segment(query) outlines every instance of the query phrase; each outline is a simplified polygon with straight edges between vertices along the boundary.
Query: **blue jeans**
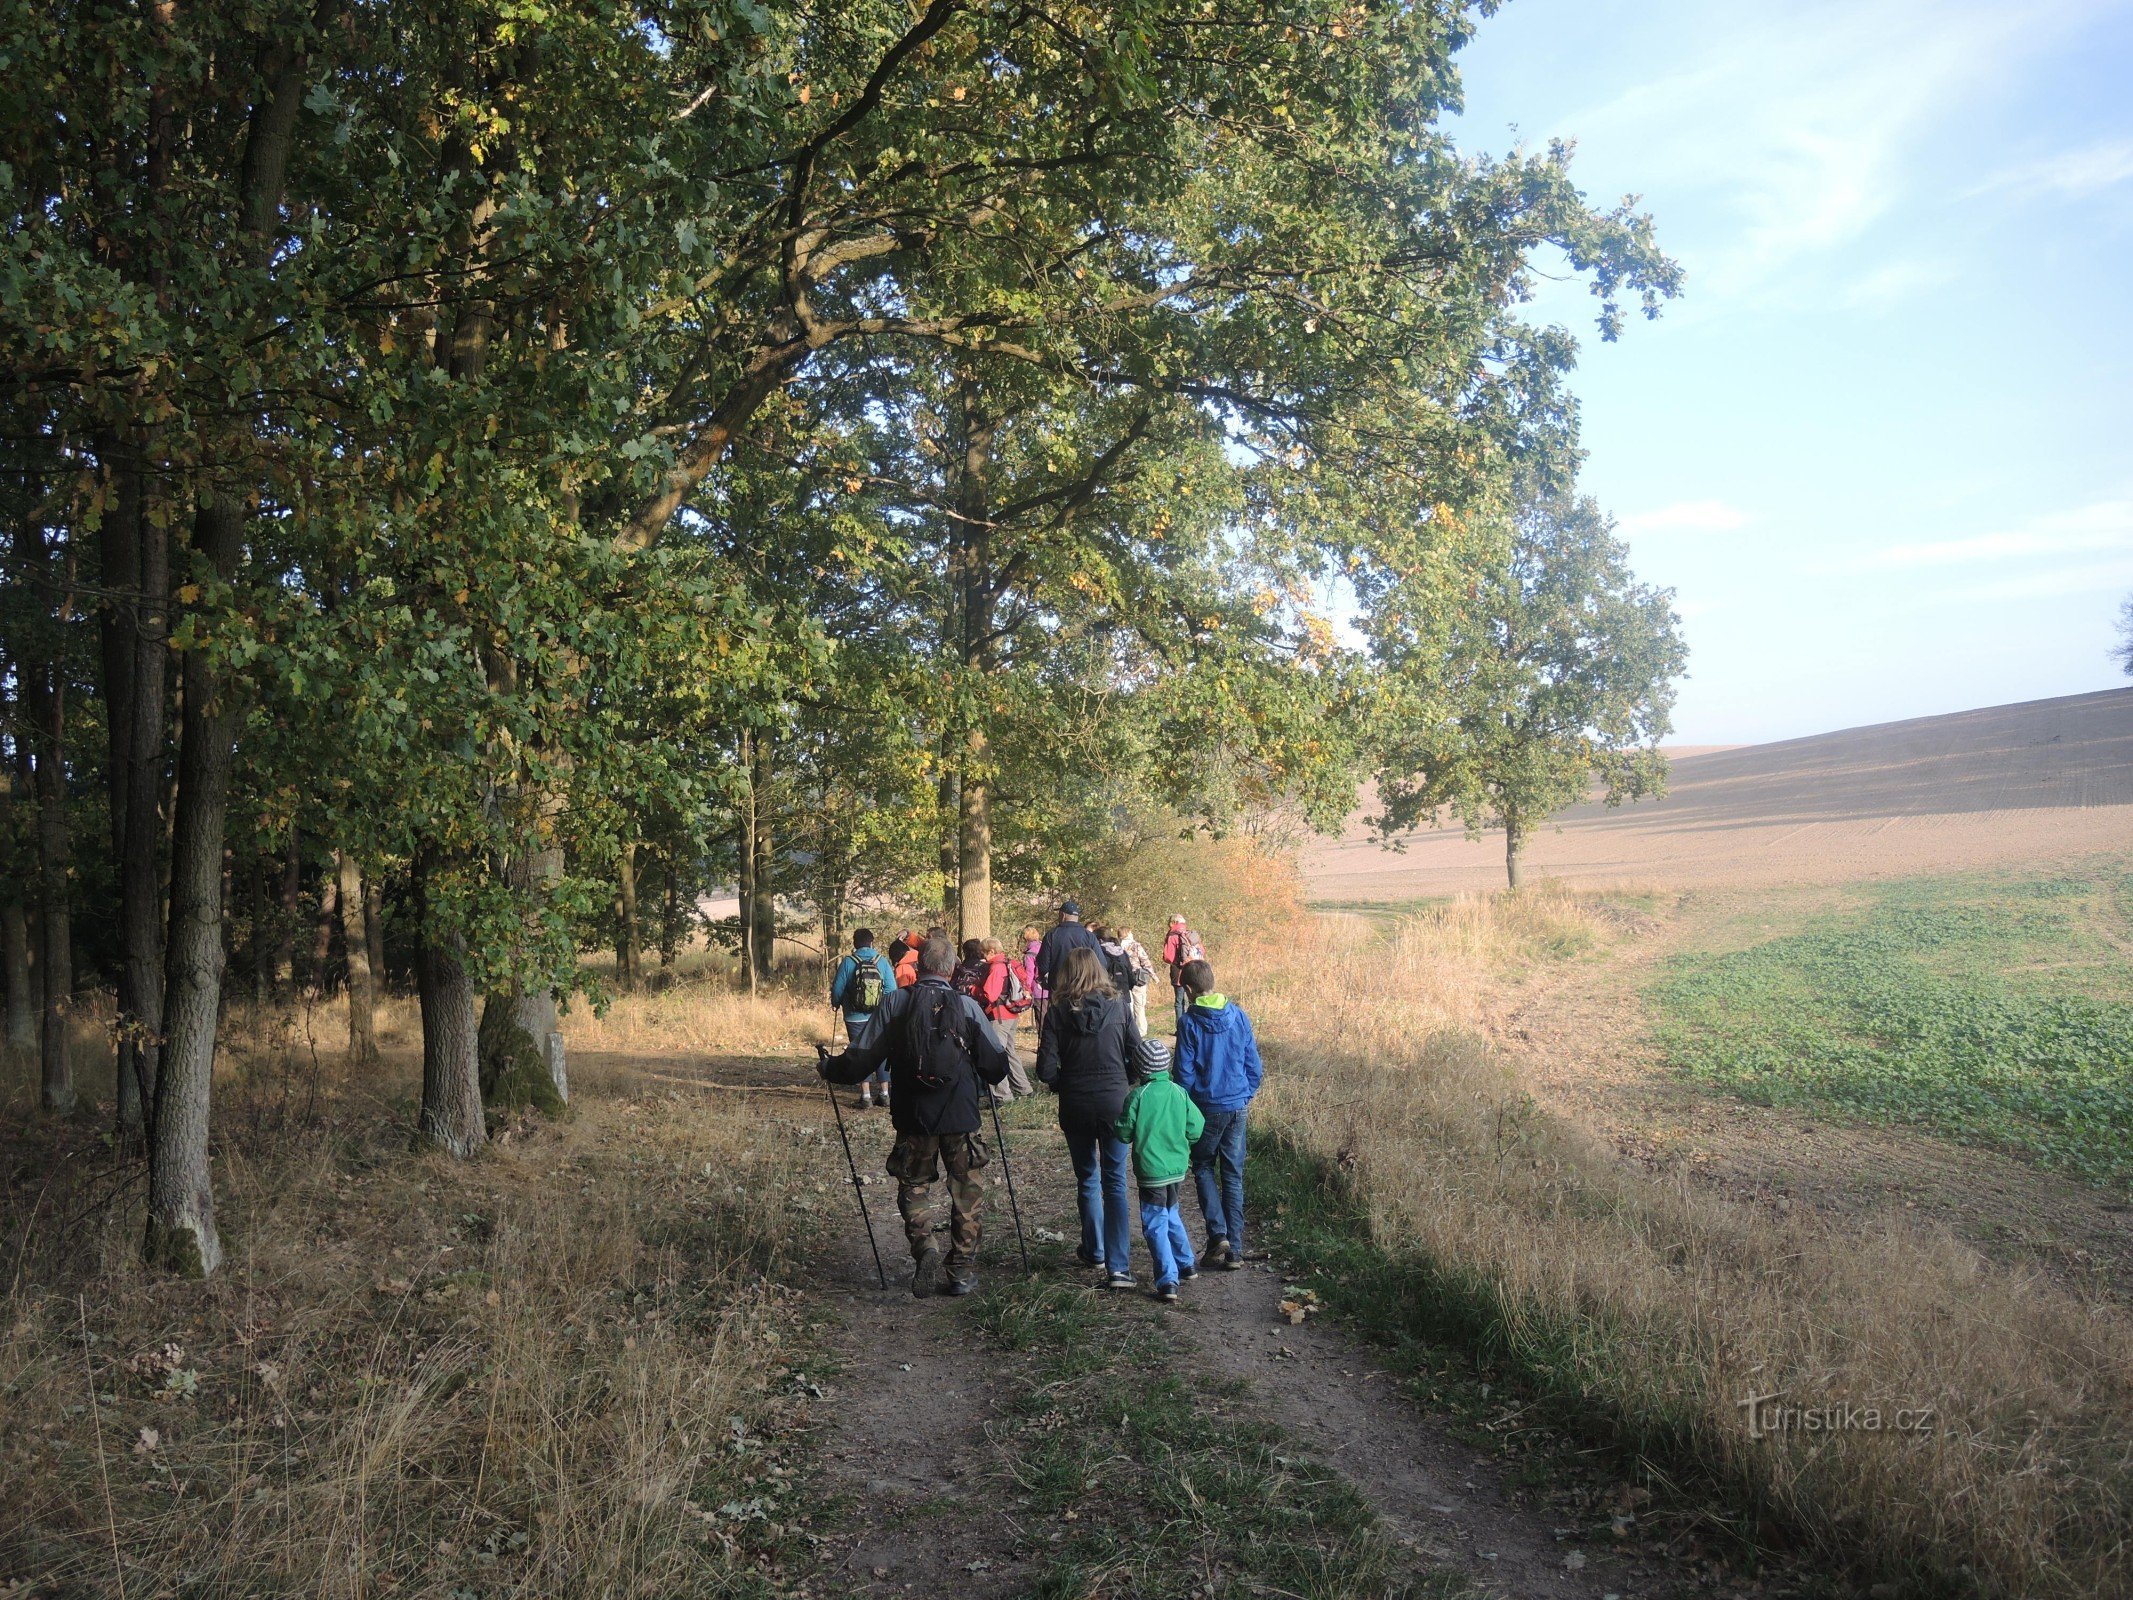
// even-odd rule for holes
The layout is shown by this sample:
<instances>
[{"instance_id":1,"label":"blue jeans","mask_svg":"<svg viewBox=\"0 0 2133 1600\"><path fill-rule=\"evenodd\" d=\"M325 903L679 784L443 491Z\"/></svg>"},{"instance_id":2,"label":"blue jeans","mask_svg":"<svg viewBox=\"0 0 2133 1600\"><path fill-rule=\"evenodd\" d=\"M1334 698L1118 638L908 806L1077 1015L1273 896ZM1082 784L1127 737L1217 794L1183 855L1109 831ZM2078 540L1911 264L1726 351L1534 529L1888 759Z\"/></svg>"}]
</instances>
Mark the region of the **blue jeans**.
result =
<instances>
[{"instance_id":1,"label":"blue jeans","mask_svg":"<svg viewBox=\"0 0 2133 1600\"><path fill-rule=\"evenodd\" d=\"M1130 1146L1110 1135L1080 1130L1064 1131L1077 1180L1082 1253L1115 1274L1129 1273L1131 1215L1128 1204L1128 1171Z\"/></svg>"},{"instance_id":2,"label":"blue jeans","mask_svg":"<svg viewBox=\"0 0 2133 1600\"><path fill-rule=\"evenodd\" d=\"M1182 1185L1170 1184L1157 1189L1143 1188L1141 1192L1141 1218L1144 1238L1153 1259L1157 1289L1176 1285L1183 1271L1195 1268L1196 1261L1178 1205Z\"/></svg>"},{"instance_id":3,"label":"blue jeans","mask_svg":"<svg viewBox=\"0 0 2133 1600\"><path fill-rule=\"evenodd\" d=\"M1248 1107L1230 1111L1205 1111L1205 1128L1192 1150L1191 1166L1210 1241L1222 1239L1241 1256L1244 1246L1244 1171Z\"/></svg>"}]
</instances>

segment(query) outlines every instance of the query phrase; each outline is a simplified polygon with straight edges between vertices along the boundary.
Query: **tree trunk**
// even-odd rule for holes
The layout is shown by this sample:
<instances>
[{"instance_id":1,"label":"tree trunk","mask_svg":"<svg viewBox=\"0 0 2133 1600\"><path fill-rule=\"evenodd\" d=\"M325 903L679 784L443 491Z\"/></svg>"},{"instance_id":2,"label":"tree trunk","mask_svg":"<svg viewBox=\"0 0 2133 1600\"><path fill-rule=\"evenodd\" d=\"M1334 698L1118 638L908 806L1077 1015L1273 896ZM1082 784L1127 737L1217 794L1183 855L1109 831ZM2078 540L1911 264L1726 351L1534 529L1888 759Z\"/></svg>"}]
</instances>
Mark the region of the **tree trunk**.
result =
<instances>
[{"instance_id":1,"label":"tree trunk","mask_svg":"<svg viewBox=\"0 0 2133 1600\"><path fill-rule=\"evenodd\" d=\"M349 1059L361 1065L375 1061L378 1054L375 1036L375 990L368 938L370 911L360 866L351 854L343 850L336 855L338 913L346 959L349 1024Z\"/></svg>"},{"instance_id":2,"label":"tree trunk","mask_svg":"<svg viewBox=\"0 0 2133 1600\"><path fill-rule=\"evenodd\" d=\"M209 1152L211 1082L225 964L223 888L228 791L239 719L202 652L188 651L182 659L178 781L174 811L163 1057L151 1121L150 1193L143 1251L149 1262L192 1276L210 1275L220 1264L221 1248L215 1224ZM233 576L241 551L244 511L234 499L207 491L200 504L195 533L198 551L224 581Z\"/></svg>"},{"instance_id":3,"label":"tree trunk","mask_svg":"<svg viewBox=\"0 0 2133 1600\"><path fill-rule=\"evenodd\" d=\"M106 623L120 638L117 648L106 648L107 684L125 680L125 692L110 698L112 824L121 927L121 963L118 986L118 1127L124 1136L143 1133L160 1064L164 980L162 861L165 841L163 804L168 770L165 749L169 575L168 529L141 499L138 470L129 470L133 499L115 556L133 590L115 596Z\"/></svg>"},{"instance_id":4,"label":"tree trunk","mask_svg":"<svg viewBox=\"0 0 2133 1600\"><path fill-rule=\"evenodd\" d=\"M415 877L419 930L417 981L423 1037L423 1083L417 1135L421 1141L459 1159L472 1155L485 1141L480 1081L480 1050L473 984L464 964L464 937L439 925L428 894L430 873L418 860Z\"/></svg>"},{"instance_id":5,"label":"tree trunk","mask_svg":"<svg viewBox=\"0 0 2133 1600\"><path fill-rule=\"evenodd\" d=\"M944 761L937 787L936 803L938 816L943 819L939 848L939 872L942 884L942 925L952 930L960 924L960 816L959 781L952 752ZM947 822L948 817L958 819L953 825ZM944 733L944 742L952 737Z\"/></svg>"},{"instance_id":6,"label":"tree trunk","mask_svg":"<svg viewBox=\"0 0 2133 1600\"><path fill-rule=\"evenodd\" d=\"M60 681L48 683L41 692L42 742L36 758L42 971L41 994L41 1102L45 1110L59 1115L72 1111L75 1101L67 1015L72 989L71 934L71 842L64 760L65 684Z\"/></svg>"},{"instance_id":7,"label":"tree trunk","mask_svg":"<svg viewBox=\"0 0 2133 1600\"><path fill-rule=\"evenodd\" d=\"M991 863L992 839L988 782L988 736L983 716L988 697L982 690L994 666L991 634L996 593L991 565L988 481L998 425L986 412L980 387L974 375L965 371L958 382L964 430L963 457L958 484L958 518L950 549L955 612L960 637L955 642L970 692L962 696L970 722L958 743L954 918L961 940L991 937L992 907Z\"/></svg>"},{"instance_id":8,"label":"tree trunk","mask_svg":"<svg viewBox=\"0 0 2133 1600\"><path fill-rule=\"evenodd\" d=\"M313 995L321 1000L329 997L333 989L332 954L333 938L339 924L337 865L329 864L322 873L317 915L313 932L310 984Z\"/></svg>"},{"instance_id":9,"label":"tree trunk","mask_svg":"<svg viewBox=\"0 0 2133 1600\"><path fill-rule=\"evenodd\" d=\"M363 923L363 941L367 949L374 997L391 993L391 987L387 970L383 921L382 892L376 878L366 876L363 883L362 911Z\"/></svg>"},{"instance_id":10,"label":"tree trunk","mask_svg":"<svg viewBox=\"0 0 2133 1600\"><path fill-rule=\"evenodd\" d=\"M104 599L98 610L103 660L101 679L107 737L106 779L111 858L117 869L122 937L126 929L127 872L126 831L133 781L135 656L138 649L141 511L140 478L114 434L99 436L96 450L104 466L112 497L98 533ZM130 966L122 955L115 1035L115 1123L121 1138L137 1136L145 1120L138 1067L142 1013L133 1001Z\"/></svg>"},{"instance_id":11,"label":"tree trunk","mask_svg":"<svg viewBox=\"0 0 2133 1600\"><path fill-rule=\"evenodd\" d=\"M637 989L639 978L637 956L639 945L635 857L637 845L626 842L621 848L618 863L616 987L624 993Z\"/></svg>"},{"instance_id":12,"label":"tree trunk","mask_svg":"<svg viewBox=\"0 0 2133 1600\"><path fill-rule=\"evenodd\" d=\"M677 960L681 920L678 876L671 854L662 858L664 906L660 940L661 965L670 972Z\"/></svg>"},{"instance_id":13,"label":"tree trunk","mask_svg":"<svg viewBox=\"0 0 2133 1600\"><path fill-rule=\"evenodd\" d=\"M740 738L740 759L747 786L743 794L735 840L738 941L739 960L749 994L754 995L757 985L757 970L754 956L755 908L756 886L755 880L754 819L757 800L754 787L753 735L744 730Z\"/></svg>"},{"instance_id":14,"label":"tree trunk","mask_svg":"<svg viewBox=\"0 0 2133 1600\"><path fill-rule=\"evenodd\" d=\"M1521 887L1522 866L1521 859L1524 842L1524 830L1522 822L1515 811L1506 811L1504 815L1508 887L1514 892Z\"/></svg>"},{"instance_id":15,"label":"tree trunk","mask_svg":"<svg viewBox=\"0 0 2133 1600\"><path fill-rule=\"evenodd\" d=\"M988 790L984 782L973 779L969 770L981 768L985 757L985 736L982 730L973 729L966 740L966 758L971 764L961 783L959 819L960 873L958 900L961 940L991 938L992 917L991 853L992 837Z\"/></svg>"},{"instance_id":16,"label":"tree trunk","mask_svg":"<svg viewBox=\"0 0 2133 1600\"><path fill-rule=\"evenodd\" d=\"M5 964L5 1042L8 1050L26 1057L37 1048L37 1007L32 998L29 959L30 932L26 911L19 897L11 895L0 907L0 962Z\"/></svg>"},{"instance_id":17,"label":"tree trunk","mask_svg":"<svg viewBox=\"0 0 2133 1600\"><path fill-rule=\"evenodd\" d=\"M292 824L282 852L279 889L275 904L272 952L272 982L274 999L287 1002L293 994L295 938L300 918L301 865L300 846L296 830Z\"/></svg>"},{"instance_id":18,"label":"tree trunk","mask_svg":"<svg viewBox=\"0 0 2133 1600\"><path fill-rule=\"evenodd\" d=\"M750 786L751 802L750 808L753 897L753 922L750 943L758 983L768 982L773 977L776 933L776 899L774 887L774 859L769 807L764 803L770 786L770 761L767 743L759 733L753 740Z\"/></svg>"}]
</instances>

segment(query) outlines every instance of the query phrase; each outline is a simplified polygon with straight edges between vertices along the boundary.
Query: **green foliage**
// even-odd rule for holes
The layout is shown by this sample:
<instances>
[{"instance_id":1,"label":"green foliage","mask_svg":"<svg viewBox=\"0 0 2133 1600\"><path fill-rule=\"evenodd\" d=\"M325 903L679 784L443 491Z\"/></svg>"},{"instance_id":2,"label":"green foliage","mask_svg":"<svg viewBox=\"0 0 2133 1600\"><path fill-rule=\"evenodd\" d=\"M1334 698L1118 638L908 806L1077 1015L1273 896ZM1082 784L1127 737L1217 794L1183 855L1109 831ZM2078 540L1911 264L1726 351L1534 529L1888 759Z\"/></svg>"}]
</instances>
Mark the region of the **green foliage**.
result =
<instances>
[{"instance_id":1,"label":"green foliage","mask_svg":"<svg viewBox=\"0 0 2133 1600\"><path fill-rule=\"evenodd\" d=\"M1400 833L1448 805L1473 833L1500 823L1514 859L1523 834L1600 783L1608 805L1664 792L1666 764L1656 745L1669 729L1674 687L1687 659L1668 592L1637 585L1628 569L1626 550L1595 503L1528 478L1529 496L1519 511L1506 559L1482 572L1468 601L1448 611L1410 610L1415 597L1397 590L1371 616L1375 644L1400 684L1380 780L1381 830Z\"/></svg>"},{"instance_id":2,"label":"green foliage","mask_svg":"<svg viewBox=\"0 0 2133 1600\"><path fill-rule=\"evenodd\" d=\"M2133 926L2122 880L2078 877L2043 881L1927 880L1873 891L1862 908L1821 921L1801 932L1723 954L1678 956L1650 992L1661 1013L1657 1037L1676 1069L1762 1103L1837 1110L1864 1120L1917 1125L1962 1142L2004 1149L2036 1164L2121 1187L2133 1178L2133 980L2122 953Z\"/></svg>"}]
</instances>

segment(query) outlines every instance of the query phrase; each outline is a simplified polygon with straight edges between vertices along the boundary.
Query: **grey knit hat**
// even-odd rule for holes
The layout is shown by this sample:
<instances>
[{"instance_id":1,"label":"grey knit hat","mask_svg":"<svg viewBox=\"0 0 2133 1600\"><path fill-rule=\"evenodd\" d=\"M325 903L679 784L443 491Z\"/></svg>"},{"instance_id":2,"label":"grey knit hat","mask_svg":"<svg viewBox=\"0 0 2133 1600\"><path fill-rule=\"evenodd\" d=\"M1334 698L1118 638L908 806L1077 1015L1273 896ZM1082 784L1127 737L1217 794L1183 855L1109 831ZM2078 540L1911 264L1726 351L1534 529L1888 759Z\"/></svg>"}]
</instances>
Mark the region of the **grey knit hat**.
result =
<instances>
[{"instance_id":1,"label":"grey knit hat","mask_svg":"<svg viewBox=\"0 0 2133 1600\"><path fill-rule=\"evenodd\" d=\"M1173 1055L1170 1045L1161 1039L1151 1037L1141 1040L1139 1052L1139 1063L1144 1072L1168 1071L1172 1067Z\"/></svg>"}]
</instances>

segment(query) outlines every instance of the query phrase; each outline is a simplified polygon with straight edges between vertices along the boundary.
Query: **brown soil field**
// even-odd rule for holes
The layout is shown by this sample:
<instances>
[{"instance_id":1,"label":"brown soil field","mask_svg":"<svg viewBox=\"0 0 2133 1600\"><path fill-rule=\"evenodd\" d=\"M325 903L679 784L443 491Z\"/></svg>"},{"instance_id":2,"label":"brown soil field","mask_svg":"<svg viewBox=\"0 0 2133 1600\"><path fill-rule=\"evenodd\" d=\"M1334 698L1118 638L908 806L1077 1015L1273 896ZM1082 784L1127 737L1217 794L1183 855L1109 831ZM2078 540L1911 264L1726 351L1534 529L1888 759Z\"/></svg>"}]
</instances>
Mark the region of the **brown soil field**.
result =
<instances>
[{"instance_id":1,"label":"brown soil field","mask_svg":"<svg viewBox=\"0 0 2133 1600\"><path fill-rule=\"evenodd\" d=\"M1613 810L1588 802L1566 812L1527 846L1528 873L1572 883L1699 887L1829 883L2059 861L2133 846L2133 687L1852 729L1801 739L1712 750L1676 759L1667 797ZM1502 887L1504 875L1501 832L1470 841L1456 826L1406 835L1398 852L1383 848L1364 824L1368 802L1342 837L1308 846L1303 861L1311 895L1322 902L1394 902Z\"/></svg>"}]
</instances>

